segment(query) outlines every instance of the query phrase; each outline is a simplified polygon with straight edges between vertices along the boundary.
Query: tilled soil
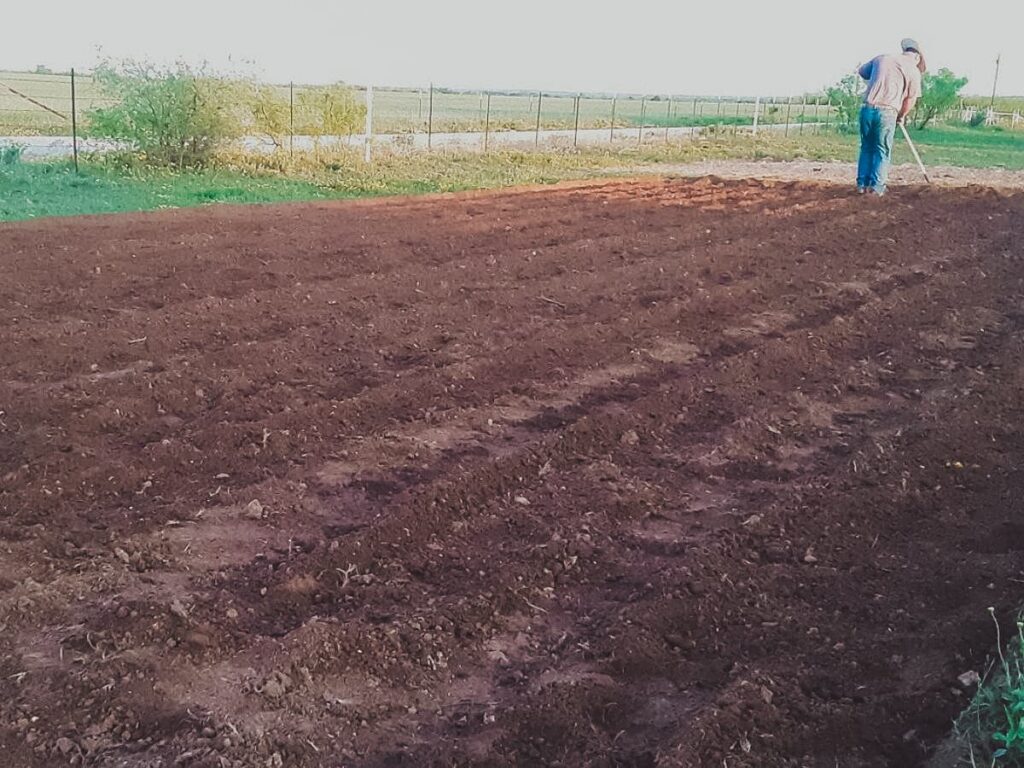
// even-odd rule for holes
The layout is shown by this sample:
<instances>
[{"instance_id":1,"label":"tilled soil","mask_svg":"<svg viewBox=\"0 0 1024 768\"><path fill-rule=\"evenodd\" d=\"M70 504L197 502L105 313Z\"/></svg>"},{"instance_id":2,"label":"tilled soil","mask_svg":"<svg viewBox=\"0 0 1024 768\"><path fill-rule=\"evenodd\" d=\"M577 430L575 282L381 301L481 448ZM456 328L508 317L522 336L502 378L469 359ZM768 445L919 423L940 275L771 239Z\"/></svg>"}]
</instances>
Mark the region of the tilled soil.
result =
<instances>
[{"instance_id":1,"label":"tilled soil","mask_svg":"<svg viewBox=\"0 0 1024 768\"><path fill-rule=\"evenodd\" d=\"M968 698L956 676L982 666L995 641L990 605L1009 630L1024 580L1022 393L1024 389L1024 196L981 189L896 189L883 203L834 186L708 179L593 183L534 190L375 202L236 208L46 221L0 226L0 743L8 766L453 766L921 766Z\"/></svg>"}]
</instances>

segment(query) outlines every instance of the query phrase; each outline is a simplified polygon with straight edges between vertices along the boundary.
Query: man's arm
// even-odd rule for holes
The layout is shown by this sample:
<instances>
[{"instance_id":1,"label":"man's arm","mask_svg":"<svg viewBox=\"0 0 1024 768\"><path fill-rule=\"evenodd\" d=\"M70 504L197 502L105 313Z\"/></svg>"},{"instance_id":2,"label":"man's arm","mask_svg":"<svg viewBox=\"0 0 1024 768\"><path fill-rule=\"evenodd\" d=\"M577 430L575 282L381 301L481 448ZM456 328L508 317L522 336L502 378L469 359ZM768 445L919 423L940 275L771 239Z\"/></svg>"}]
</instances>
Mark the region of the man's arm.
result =
<instances>
[{"instance_id":1,"label":"man's arm","mask_svg":"<svg viewBox=\"0 0 1024 768\"><path fill-rule=\"evenodd\" d=\"M904 123L906 118L913 110L918 100L917 96L908 95L905 99L902 107L899 112L897 122L900 123Z\"/></svg>"},{"instance_id":2,"label":"man's arm","mask_svg":"<svg viewBox=\"0 0 1024 768\"><path fill-rule=\"evenodd\" d=\"M875 59L872 59L858 68L858 73L861 78L867 81L871 79Z\"/></svg>"},{"instance_id":3,"label":"man's arm","mask_svg":"<svg viewBox=\"0 0 1024 768\"><path fill-rule=\"evenodd\" d=\"M907 89L903 104L898 116L898 122L903 123L906 118L914 109L918 100L922 94L922 89L921 76L917 71L913 71L908 79Z\"/></svg>"}]
</instances>

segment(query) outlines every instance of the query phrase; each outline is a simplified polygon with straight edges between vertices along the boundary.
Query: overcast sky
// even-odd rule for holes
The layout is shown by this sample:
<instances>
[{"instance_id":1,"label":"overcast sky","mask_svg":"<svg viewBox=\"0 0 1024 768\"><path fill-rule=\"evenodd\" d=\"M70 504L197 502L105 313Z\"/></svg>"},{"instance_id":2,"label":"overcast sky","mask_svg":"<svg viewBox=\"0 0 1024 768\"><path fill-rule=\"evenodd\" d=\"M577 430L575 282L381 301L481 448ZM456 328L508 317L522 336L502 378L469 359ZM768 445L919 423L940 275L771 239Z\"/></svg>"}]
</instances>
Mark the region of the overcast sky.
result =
<instances>
[{"instance_id":1,"label":"overcast sky","mask_svg":"<svg viewBox=\"0 0 1024 768\"><path fill-rule=\"evenodd\" d=\"M902 0L872 4L816 0L522 0L495 3L484 0L292 0L286 3L231 0L176 0L159 4L142 0L52 0L41 4L12 0L0 15L0 69L44 66L89 69L99 55L207 62L219 68L244 69L275 81L374 83L380 85L443 85L472 88L510 88L722 95L792 95L830 84L876 53L895 49L903 36L918 37L933 70L944 65L970 78L969 93L991 92L996 53L1003 52L1000 94L1024 95L1024 0Z\"/></svg>"}]
</instances>

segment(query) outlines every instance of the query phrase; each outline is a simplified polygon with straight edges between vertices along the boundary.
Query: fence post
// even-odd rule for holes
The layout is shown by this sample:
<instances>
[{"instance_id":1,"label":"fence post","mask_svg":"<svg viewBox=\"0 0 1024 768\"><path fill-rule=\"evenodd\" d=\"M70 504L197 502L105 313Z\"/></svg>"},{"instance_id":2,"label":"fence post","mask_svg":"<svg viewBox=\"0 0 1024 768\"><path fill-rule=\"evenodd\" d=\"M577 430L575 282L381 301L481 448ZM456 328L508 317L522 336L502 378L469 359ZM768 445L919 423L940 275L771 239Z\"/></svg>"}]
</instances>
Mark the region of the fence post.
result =
<instances>
[{"instance_id":1,"label":"fence post","mask_svg":"<svg viewBox=\"0 0 1024 768\"><path fill-rule=\"evenodd\" d=\"M752 132L755 137L758 135L759 118L760 106L760 96L755 97L754 111Z\"/></svg>"},{"instance_id":2,"label":"fence post","mask_svg":"<svg viewBox=\"0 0 1024 768\"><path fill-rule=\"evenodd\" d=\"M671 96L669 96L666 112L666 118L665 141L666 144L669 143L669 128L672 121L672 111L673 101Z\"/></svg>"},{"instance_id":3,"label":"fence post","mask_svg":"<svg viewBox=\"0 0 1024 768\"><path fill-rule=\"evenodd\" d=\"M738 134L739 119L741 115L741 105L742 103L740 97L737 97L736 106L736 111L734 125L734 135Z\"/></svg>"},{"instance_id":4,"label":"fence post","mask_svg":"<svg viewBox=\"0 0 1024 768\"><path fill-rule=\"evenodd\" d=\"M806 93L802 98L801 116L800 117L799 134L802 135L804 131L804 124L806 117Z\"/></svg>"},{"instance_id":5,"label":"fence post","mask_svg":"<svg viewBox=\"0 0 1024 768\"><path fill-rule=\"evenodd\" d=\"M365 128L364 151L364 161L370 164L372 157L371 143L372 139L373 103L373 86L368 84L366 92L366 113Z\"/></svg>"},{"instance_id":6,"label":"fence post","mask_svg":"<svg viewBox=\"0 0 1024 768\"><path fill-rule=\"evenodd\" d=\"M788 137L791 122L792 100L793 96L787 97L787 103L786 122L784 134L785 137Z\"/></svg>"},{"instance_id":7,"label":"fence post","mask_svg":"<svg viewBox=\"0 0 1024 768\"><path fill-rule=\"evenodd\" d=\"M434 87L432 81L429 86L428 117L428 152L432 147L432 127L433 107Z\"/></svg>"},{"instance_id":8,"label":"fence post","mask_svg":"<svg viewBox=\"0 0 1024 768\"><path fill-rule=\"evenodd\" d=\"M74 67L71 70L71 110L73 141L73 157L75 173L79 174L78 143L77 116L76 101L76 79Z\"/></svg>"},{"instance_id":9,"label":"fence post","mask_svg":"<svg viewBox=\"0 0 1024 768\"><path fill-rule=\"evenodd\" d=\"M486 154L488 150L489 138L490 113L491 105L491 93L486 93L486 115L485 120L484 143L483 150Z\"/></svg>"},{"instance_id":10,"label":"fence post","mask_svg":"<svg viewBox=\"0 0 1024 768\"><path fill-rule=\"evenodd\" d=\"M543 94L542 92L538 92L538 94L535 134L535 148L539 148L539 142L541 123L541 114Z\"/></svg>"},{"instance_id":11,"label":"fence post","mask_svg":"<svg viewBox=\"0 0 1024 768\"><path fill-rule=\"evenodd\" d=\"M294 82L292 81L289 85L289 148L290 156L293 157L294 153Z\"/></svg>"},{"instance_id":12,"label":"fence post","mask_svg":"<svg viewBox=\"0 0 1024 768\"><path fill-rule=\"evenodd\" d=\"M616 113L617 97L613 95L612 104L611 115L610 138L610 144L614 144L614 139L615 119Z\"/></svg>"},{"instance_id":13,"label":"fence post","mask_svg":"<svg viewBox=\"0 0 1024 768\"><path fill-rule=\"evenodd\" d=\"M578 139L580 115L581 99L582 94L578 94L576 98L575 109L574 143L574 148L578 146Z\"/></svg>"},{"instance_id":14,"label":"fence post","mask_svg":"<svg viewBox=\"0 0 1024 768\"><path fill-rule=\"evenodd\" d=\"M646 112L646 98L644 95L642 98L641 109L640 126L638 136L638 146L642 144L644 126L645 122Z\"/></svg>"},{"instance_id":15,"label":"fence post","mask_svg":"<svg viewBox=\"0 0 1024 768\"><path fill-rule=\"evenodd\" d=\"M826 107L826 111L825 130L826 134L830 131L832 107L831 102L831 98L829 97L827 101Z\"/></svg>"}]
</instances>

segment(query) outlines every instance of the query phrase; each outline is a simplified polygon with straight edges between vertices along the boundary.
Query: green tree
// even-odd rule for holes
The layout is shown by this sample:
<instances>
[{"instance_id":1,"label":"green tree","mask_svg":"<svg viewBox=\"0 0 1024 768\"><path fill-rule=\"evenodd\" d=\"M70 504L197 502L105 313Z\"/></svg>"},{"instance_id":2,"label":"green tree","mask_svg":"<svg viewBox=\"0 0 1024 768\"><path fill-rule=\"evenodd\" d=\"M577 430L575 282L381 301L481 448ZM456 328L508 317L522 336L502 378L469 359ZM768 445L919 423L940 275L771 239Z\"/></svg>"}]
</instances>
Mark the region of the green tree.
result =
<instances>
[{"instance_id":1,"label":"green tree","mask_svg":"<svg viewBox=\"0 0 1024 768\"><path fill-rule=\"evenodd\" d=\"M922 95L915 110L913 122L916 128L923 129L934 119L955 106L959 102L960 93L967 83L969 79L957 77L950 69L942 68L936 74L926 73L922 80Z\"/></svg>"},{"instance_id":2,"label":"green tree","mask_svg":"<svg viewBox=\"0 0 1024 768\"><path fill-rule=\"evenodd\" d=\"M849 75L834 85L826 89L826 94L837 115L837 126L841 132L855 132L857 128L860 108L862 100L861 91L861 79L856 75Z\"/></svg>"},{"instance_id":3,"label":"green tree","mask_svg":"<svg viewBox=\"0 0 1024 768\"><path fill-rule=\"evenodd\" d=\"M243 127L237 83L211 75L204 69L182 64L171 67L160 67L146 62L126 61L119 64L104 63L96 72L96 78L107 95L116 101L115 105L91 110L88 114L89 131L92 135L127 142L148 161L180 168L206 165L219 145L240 135Z\"/></svg>"}]
</instances>

